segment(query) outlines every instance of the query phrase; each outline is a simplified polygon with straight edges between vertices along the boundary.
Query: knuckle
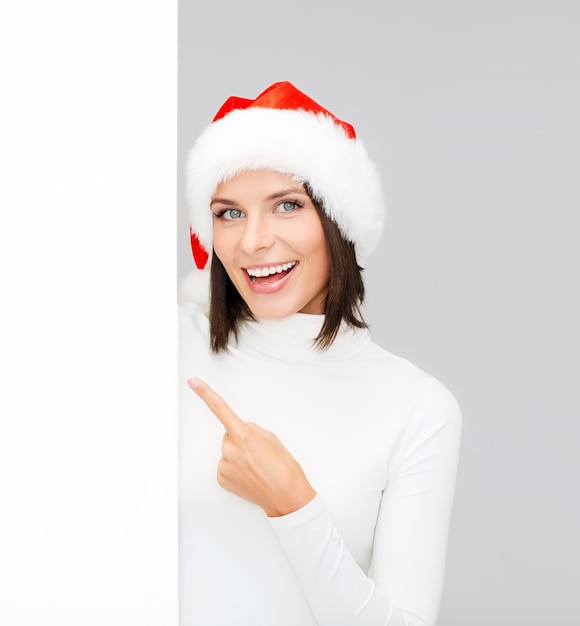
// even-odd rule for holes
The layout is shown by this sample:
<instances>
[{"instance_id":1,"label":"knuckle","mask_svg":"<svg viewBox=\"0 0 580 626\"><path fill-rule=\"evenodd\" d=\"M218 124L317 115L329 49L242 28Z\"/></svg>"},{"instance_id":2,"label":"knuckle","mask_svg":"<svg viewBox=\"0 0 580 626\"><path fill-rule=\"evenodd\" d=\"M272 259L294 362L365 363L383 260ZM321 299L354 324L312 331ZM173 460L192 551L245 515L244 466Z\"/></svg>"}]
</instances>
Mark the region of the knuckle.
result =
<instances>
[{"instance_id":1,"label":"knuckle","mask_svg":"<svg viewBox=\"0 0 580 626\"><path fill-rule=\"evenodd\" d=\"M254 435L258 436L263 434L264 433L269 432L267 431L257 424L252 422L249 422L245 424L247 431L249 435Z\"/></svg>"},{"instance_id":2,"label":"knuckle","mask_svg":"<svg viewBox=\"0 0 580 626\"><path fill-rule=\"evenodd\" d=\"M236 441L241 445L246 445L249 441L251 437L251 431L244 427L240 427L236 432Z\"/></svg>"},{"instance_id":3,"label":"knuckle","mask_svg":"<svg viewBox=\"0 0 580 626\"><path fill-rule=\"evenodd\" d=\"M225 406L225 401L219 396L214 396L209 399L207 404L210 410L214 413L220 413Z\"/></svg>"}]
</instances>

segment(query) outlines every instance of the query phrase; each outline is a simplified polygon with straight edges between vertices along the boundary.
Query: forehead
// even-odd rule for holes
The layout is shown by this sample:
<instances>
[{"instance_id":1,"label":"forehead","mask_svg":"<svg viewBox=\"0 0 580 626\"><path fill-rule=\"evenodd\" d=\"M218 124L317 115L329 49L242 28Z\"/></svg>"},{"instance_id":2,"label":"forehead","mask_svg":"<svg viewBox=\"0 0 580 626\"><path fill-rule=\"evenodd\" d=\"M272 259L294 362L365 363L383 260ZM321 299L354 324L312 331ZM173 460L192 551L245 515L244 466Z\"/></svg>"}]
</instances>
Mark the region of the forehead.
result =
<instances>
[{"instance_id":1,"label":"forehead","mask_svg":"<svg viewBox=\"0 0 580 626\"><path fill-rule=\"evenodd\" d=\"M226 180L219 183L214 194L214 198L223 197L230 197L243 195L260 196L266 197L274 193L278 193L284 191L306 194L304 184L291 175L271 170L263 169L258 170L246 170L237 174Z\"/></svg>"}]
</instances>

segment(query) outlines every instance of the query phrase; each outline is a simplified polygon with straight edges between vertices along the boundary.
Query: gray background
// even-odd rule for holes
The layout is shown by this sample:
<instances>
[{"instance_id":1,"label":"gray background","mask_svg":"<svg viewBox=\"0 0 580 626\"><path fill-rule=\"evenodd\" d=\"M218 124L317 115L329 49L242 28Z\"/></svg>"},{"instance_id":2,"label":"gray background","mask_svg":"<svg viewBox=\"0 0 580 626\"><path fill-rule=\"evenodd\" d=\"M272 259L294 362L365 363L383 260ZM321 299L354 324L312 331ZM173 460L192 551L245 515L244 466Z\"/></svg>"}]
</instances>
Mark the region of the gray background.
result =
<instances>
[{"instance_id":1,"label":"gray background","mask_svg":"<svg viewBox=\"0 0 580 626\"><path fill-rule=\"evenodd\" d=\"M580 561L577 440L580 434L579 369L579 217L580 7L576 2L397 1L366 3L185 2L179 3L178 68L178 262L180 277L192 268L183 195L183 166L192 143L229 94L252 98L274 81L289 80L338 116L352 123L383 174L390 214L381 249L372 256L366 275L368 297L365 309L376 342L434 374L456 394L464 413L464 433L440 626L539 624L579 624Z\"/></svg>"}]
</instances>

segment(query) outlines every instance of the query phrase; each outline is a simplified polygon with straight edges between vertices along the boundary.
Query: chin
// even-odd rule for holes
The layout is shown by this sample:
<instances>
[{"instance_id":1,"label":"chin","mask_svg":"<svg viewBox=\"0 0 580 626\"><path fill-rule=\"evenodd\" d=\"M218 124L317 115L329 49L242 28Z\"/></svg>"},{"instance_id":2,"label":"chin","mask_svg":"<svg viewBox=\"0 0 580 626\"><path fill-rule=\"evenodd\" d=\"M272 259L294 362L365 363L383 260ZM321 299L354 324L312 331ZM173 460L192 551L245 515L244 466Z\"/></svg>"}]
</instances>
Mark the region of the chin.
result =
<instances>
[{"instance_id":1,"label":"chin","mask_svg":"<svg viewBox=\"0 0 580 626\"><path fill-rule=\"evenodd\" d=\"M297 313L302 312L313 314L324 314L324 298L320 292L312 291L308 291L296 293L290 290L281 290L276 293L266 294L256 294L249 289L246 285L236 285L238 292L246 303L255 318L271 320L288 318Z\"/></svg>"},{"instance_id":2,"label":"chin","mask_svg":"<svg viewBox=\"0 0 580 626\"><path fill-rule=\"evenodd\" d=\"M272 320L283 319L291 316L298 312L298 309L278 306L253 306L249 304L248 305L254 317L259 319Z\"/></svg>"},{"instance_id":3,"label":"chin","mask_svg":"<svg viewBox=\"0 0 580 626\"><path fill-rule=\"evenodd\" d=\"M281 298L270 295L263 298L257 298L252 294L247 298L243 296L245 301L255 318L273 320L286 318L292 316L302 308L301 303L288 302L286 298Z\"/></svg>"}]
</instances>

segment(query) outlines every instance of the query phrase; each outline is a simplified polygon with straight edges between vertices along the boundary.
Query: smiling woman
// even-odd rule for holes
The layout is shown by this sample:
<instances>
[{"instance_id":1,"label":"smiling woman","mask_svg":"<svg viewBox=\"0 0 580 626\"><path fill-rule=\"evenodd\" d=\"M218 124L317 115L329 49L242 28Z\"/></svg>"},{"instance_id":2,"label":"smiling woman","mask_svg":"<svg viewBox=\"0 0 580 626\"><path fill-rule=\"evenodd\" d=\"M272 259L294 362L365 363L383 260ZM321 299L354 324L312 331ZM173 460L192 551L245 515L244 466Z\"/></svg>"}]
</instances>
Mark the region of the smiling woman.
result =
<instances>
[{"instance_id":1,"label":"smiling woman","mask_svg":"<svg viewBox=\"0 0 580 626\"><path fill-rule=\"evenodd\" d=\"M294 182L290 176L270 170L249 170L219 184L212 202L214 221L213 247L230 280L255 317L274 319L285 318L297 312L323 314L329 272L329 258L321 221L317 210L301 184Z\"/></svg>"},{"instance_id":2,"label":"smiling woman","mask_svg":"<svg viewBox=\"0 0 580 626\"><path fill-rule=\"evenodd\" d=\"M183 298L180 334L180 624L211 626L434 626L443 582L447 535L457 468L461 425L460 411L452 395L434 377L372 343L362 313L364 290L361 271L380 238L384 211L379 175L351 125L340 120L289 83L275 83L254 100L229 98L192 149L187 166L187 191L196 279L211 278L190 302Z\"/></svg>"}]
</instances>

